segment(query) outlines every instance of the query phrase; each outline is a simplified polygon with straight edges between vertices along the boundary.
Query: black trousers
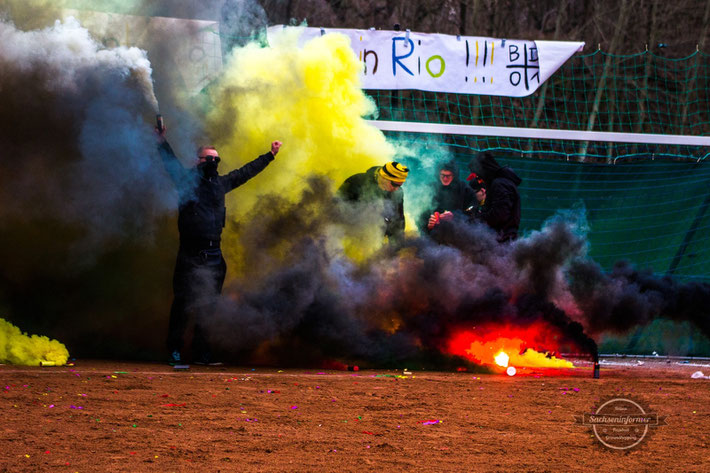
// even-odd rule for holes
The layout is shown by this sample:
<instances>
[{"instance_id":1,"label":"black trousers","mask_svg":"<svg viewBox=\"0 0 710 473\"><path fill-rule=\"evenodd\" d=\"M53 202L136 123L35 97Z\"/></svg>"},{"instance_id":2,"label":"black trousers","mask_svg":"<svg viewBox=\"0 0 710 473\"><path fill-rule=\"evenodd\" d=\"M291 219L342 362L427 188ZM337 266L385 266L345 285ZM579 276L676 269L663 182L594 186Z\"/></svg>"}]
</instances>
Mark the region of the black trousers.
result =
<instances>
[{"instance_id":1,"label":"black trousers","mask_svg":"<svg viewBox=\"0 0 710 473\"><path fill-rule=\"evenodd\" d=\"M192 251L181 248L178 254L173 279L173 287L174 297L171 309L167 342L168 352L178 351L182 352L184 345L184 339L188 324L192 320L194 324L194 333L192 343L192 351L195 359L210 355L209 335L208 331L209 323L215 312L218 299L221 293L226 273L226 263L219 249L197 250Z\"/></svg>"}]
</instances>

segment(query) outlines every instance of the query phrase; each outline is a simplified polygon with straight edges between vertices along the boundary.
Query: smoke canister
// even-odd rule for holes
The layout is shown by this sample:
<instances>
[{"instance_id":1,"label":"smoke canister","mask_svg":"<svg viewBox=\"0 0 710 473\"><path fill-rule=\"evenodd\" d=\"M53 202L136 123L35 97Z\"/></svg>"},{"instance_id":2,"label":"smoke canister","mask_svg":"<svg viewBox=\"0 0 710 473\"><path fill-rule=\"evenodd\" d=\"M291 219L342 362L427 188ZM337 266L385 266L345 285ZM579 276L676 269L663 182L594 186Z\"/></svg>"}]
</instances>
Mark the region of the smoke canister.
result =
<instances>
[{"instance_id":1,"label":"smoke canister","mask_svg":"<svg viewBox=\"0 0 710 473\"><path fill-rule=\"evenodd\" d=\"M595 379L599 379L600 377L600 365L598 361L594 363L594 367L593 378Z\"/></svg>"},{"instance_id":2,"label":"smoke canister","mask_svg":"<svg viewBox=\"0 0 710 473\"><path fill-rule=\"evenodd\" d=\"M40 361L39 364L40 367L56 366L56 363L53 361Z\"/></svg>"}]
</instances>

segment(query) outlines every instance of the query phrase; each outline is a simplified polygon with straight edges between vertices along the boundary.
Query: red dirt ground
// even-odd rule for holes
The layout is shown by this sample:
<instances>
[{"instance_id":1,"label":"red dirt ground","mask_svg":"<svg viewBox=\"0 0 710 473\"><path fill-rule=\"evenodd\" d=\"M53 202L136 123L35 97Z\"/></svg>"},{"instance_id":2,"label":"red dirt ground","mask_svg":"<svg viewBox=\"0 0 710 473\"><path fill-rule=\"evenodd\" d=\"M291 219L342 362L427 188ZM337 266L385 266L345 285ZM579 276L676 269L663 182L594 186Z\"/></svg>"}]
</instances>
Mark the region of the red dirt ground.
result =
<instances>
[{"instance_id":1,"label":"red dirt ground","mask_svg":"<svg viewBox=\"0 0 710 473\"><path fill-rule=\"evenodd\" d=\"M257 369L239 367L197 368L177 373L168 365L81 360L73 367L35 368L0 366L0 406L3 415L0 430L0 471L114 472L168 471L463 471L540 472L549 471L710 472L710 379L691 379L691 373L700 370L710 375L708 362L684 364L649 361L637 366L629 359L603 365L600 379L592 379L590 364L578 362L579 368L556 374L537 372L513 376L419 371L404 377L401 371L340 371ZM576 424L573 416L591 412L600 398L628 393L668 420L634 450L614 451L601 446L587 426Z\"/></svg>"}]
</instances>

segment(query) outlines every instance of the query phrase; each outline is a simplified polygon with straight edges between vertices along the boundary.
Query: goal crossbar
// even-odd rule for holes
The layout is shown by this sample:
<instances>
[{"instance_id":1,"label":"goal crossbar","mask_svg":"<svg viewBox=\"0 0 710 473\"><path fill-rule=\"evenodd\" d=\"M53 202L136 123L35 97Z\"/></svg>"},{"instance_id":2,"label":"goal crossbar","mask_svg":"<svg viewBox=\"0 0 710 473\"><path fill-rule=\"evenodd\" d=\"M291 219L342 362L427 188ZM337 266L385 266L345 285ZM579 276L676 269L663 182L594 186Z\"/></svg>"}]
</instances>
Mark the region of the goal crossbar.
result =
<instances>
[{"instance_id":1,"label":"goal crossbar","mask_svg":"<svg viewBox=\"0 0 710 473\"><path fill-rule=\"evenodd\" d=\"M594 142L636 143L651 144L698 146L710 147L710 136L675 135L611 132L586 131L490 126L445 124L413 122L374 120L367 120L370 124L383 131L443 134L477 136L567 140Z\"/></svg>"}]
</instances>

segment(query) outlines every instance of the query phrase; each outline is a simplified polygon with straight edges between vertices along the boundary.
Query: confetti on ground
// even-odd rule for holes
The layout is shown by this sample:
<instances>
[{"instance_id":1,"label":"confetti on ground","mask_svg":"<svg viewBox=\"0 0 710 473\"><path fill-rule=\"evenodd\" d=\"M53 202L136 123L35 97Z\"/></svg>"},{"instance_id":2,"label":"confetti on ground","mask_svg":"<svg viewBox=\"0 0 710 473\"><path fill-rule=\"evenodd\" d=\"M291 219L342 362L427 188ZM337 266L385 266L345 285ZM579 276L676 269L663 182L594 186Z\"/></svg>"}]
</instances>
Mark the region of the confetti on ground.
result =
<instances>
[{"instance_id":1,"label":"confetti on ground","mask_svg":"<svg viewBox=\"0 0 710 473\"><path fill-rule=\"evenodd\" d=\"M417 422L423 425L430 425L437 424L441 423L441 421L436 419L429 419L431 420L419 421Z\"/></svg>"}]
</instances>

